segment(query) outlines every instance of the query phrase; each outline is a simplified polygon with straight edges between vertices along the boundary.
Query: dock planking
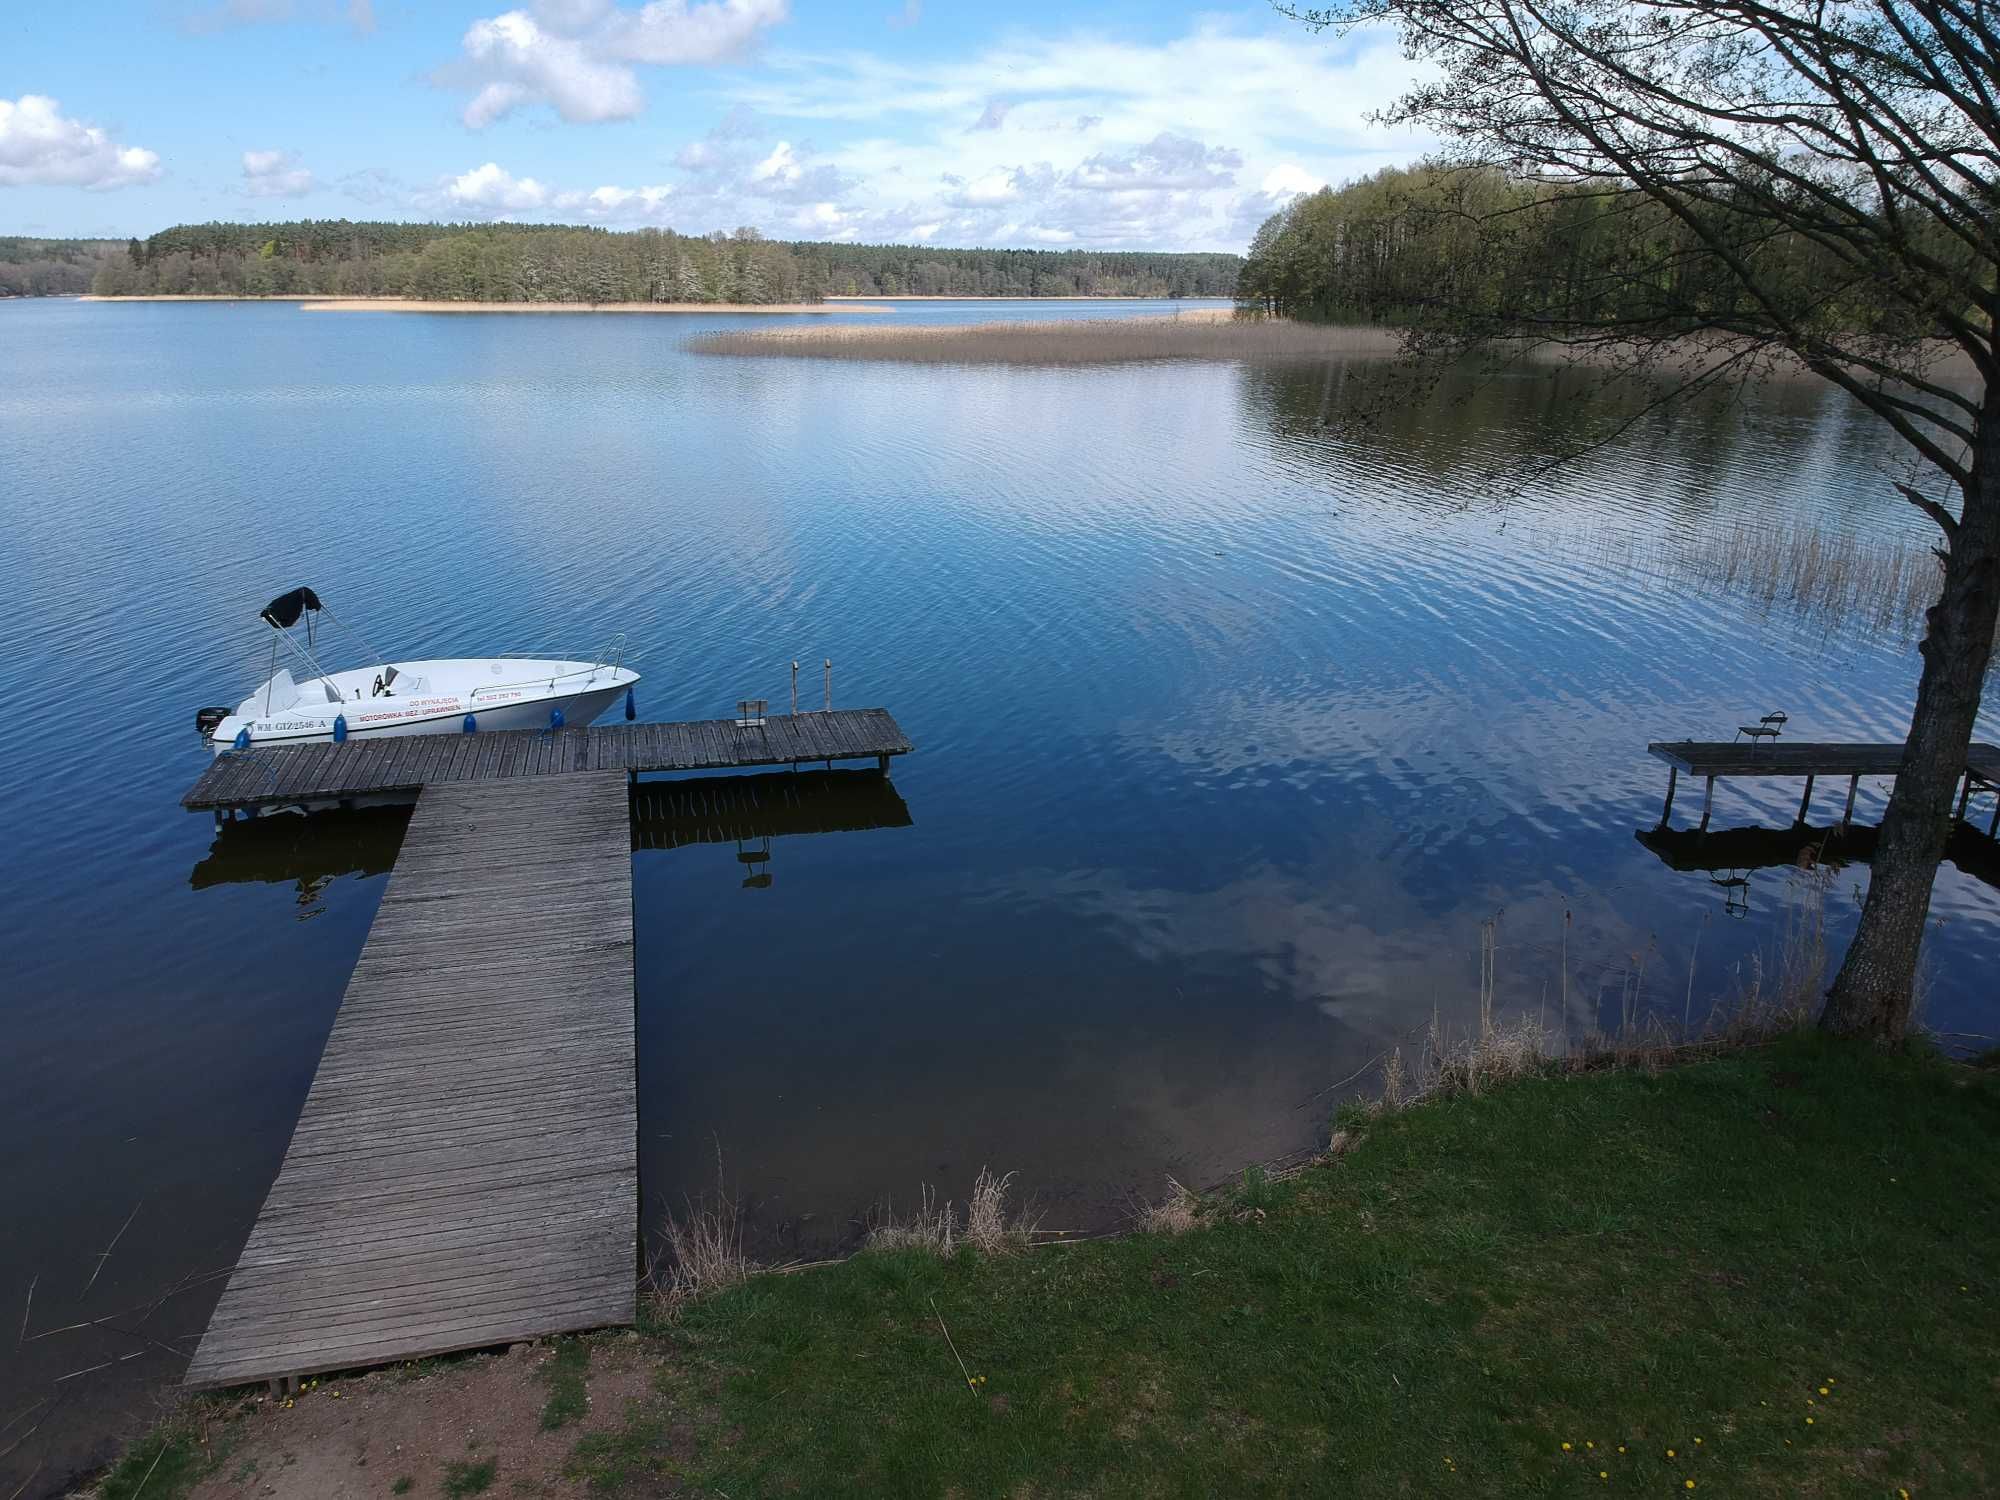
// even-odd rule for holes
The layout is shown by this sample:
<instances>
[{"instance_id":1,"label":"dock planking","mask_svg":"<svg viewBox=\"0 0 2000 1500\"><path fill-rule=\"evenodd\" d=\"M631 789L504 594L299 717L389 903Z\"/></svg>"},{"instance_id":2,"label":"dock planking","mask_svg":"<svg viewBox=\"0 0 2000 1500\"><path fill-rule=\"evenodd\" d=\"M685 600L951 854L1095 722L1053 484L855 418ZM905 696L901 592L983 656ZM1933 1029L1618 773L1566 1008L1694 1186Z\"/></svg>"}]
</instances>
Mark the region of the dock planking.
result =
<instances>
[{"instance_id":1,"label":"dock planking","mask_svg":"<svg viewBox=\"0 0 2000 1500\"><path fill-rule=\"evenodd\" d=\"M1848 777L1844 826L1851 818L1859 779L1863 776L1896 776L1900 771L1906 747L1900 743L1785 742L1753 739L1728 742L1650 742L1647 753L1669 764L1670 778L1659 827L1665 828L1673 806L1678 778L1682 772L1705 779L1705 794L1700 830L1708 830L1715 783L1722 778L1802 778L1806 783L1799 813L1801 823L1807 815L1818 777ZM2000 788L2000 746L1980 741L1970 746L1957 813L1962 819L1973 791ZM2000 830L2000 808L1996 808L1993 827Z\"/></svg>"},{"instance_id":2,"label":"dock planking","mask_svg":"<svg viewBox=\"0 0 2000 1500\"><path fill-rule=\"evenodd\" d=\"M500 780L530 780L600 771L638 773L707 771L873 759L882 765L913 747L886 709L870 708L771 716L748 726L731 719L674 723L629 723L570 728L388 737L383 739L254 748L219 754L181 800L185 809L223 812Z\"/></svg>"},{"instance_id":3,"label":"dock planking","mask_svg":"<svg viewBox=\"0 0 2000 1500\"><path fill-rule=\"evenodd\" d=\"M637 1193L630 794L622 771L453 782L427 779L278 1175L185 1377L191 1386L218 1386L389 1362L633 1320ZM462 757L420 737L380 742L401 764L383 775L430 777ZM349 785L343 745L282 751L314 785Z\"/></svg>"}]
</instances>

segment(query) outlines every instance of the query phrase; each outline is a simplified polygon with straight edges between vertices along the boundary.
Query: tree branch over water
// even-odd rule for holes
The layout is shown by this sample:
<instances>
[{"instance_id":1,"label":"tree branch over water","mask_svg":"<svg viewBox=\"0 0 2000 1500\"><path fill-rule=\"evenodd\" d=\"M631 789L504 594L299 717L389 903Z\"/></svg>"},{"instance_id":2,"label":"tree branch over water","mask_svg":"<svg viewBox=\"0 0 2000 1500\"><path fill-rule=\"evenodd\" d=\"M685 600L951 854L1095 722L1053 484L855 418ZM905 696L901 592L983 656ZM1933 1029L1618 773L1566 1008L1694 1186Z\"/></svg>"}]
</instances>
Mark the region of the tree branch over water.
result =
<instances>
[{"instance_id":1,"label":"tree branch over water","mask_svg":"<svg viewBox=\"0 0 2000 1500\"><path fill-rule=\"evenodd\" d=\"M1348 0L1328 8L1287 11L1314 29L1393 26L1425 77L1382 118L1441 134L1446 146L1427 167L1300 199L1258 231L1238 297L1301 317L1382 316L1404 323L1413 358L1438 360L1520 343L1585 350L1614 373L1665 376L1671 397L1691 397L1732 366L1767 376L1775 358L1792 360L1835 385L1889 428L1958 502L1955 510L1921 480L1893 486L1942 533L1943 591L1928 613L1914 714L1863 915L1823 1017L1830 1029L1895 1039L1908 1027L1917 955L2000 617L2000 404L1993 391L2000 257L1994 184L2000 165L2000 81L1993 11L1946 0Z\"/></svg>"}]
</instances>

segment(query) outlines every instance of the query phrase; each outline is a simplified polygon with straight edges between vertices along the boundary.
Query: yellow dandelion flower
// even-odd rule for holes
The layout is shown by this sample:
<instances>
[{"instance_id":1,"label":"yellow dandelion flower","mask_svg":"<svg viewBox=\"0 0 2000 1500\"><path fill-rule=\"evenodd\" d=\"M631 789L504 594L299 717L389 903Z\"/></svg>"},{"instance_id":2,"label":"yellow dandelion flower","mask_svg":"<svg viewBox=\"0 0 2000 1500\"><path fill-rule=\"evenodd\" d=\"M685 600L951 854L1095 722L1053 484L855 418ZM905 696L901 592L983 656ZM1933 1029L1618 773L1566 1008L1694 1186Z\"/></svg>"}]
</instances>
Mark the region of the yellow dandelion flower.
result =
<instances>
[{"instance_id":1,"label":"yellow dandelion flower","mask_svg":"<svg viewBox=\"0 0 2000 1500\"><path fill-rule=\"evenodd\" d=\"M1587 1440L1585 1446L1588 1451L1594 1449L1594 1442Z\"/></svg>"},{"instance_id":2,"label":"yellow dandelion flower","mask_svg":"<svg viewBox=\"0 0 2000 1500\"><path fill-rule=\"evenodd\" d=\"M1816 1404L1812 1398L1806 1398L1806 1403L1808 1406L1812 1406Z\"/></svg>"},{"instance_id":3,"label":"yellow dandelion flower","mask_svg":"<svg viewBox=\"0 0 2000 1500\"><path fill-rule=\"evenodd\" d=\"M1818 1388L1819 1395L1826 1396L1830 1394L1830 1387L1823 1385Z\"/></svg>"},{"instance_id":4,"label":"yellow dandelion flower","mask_svg":"<svg viewBox=\"0 0 2000 1500\"><path fill-rule=\"evenodd\" d=\"M1696 1488L1696 1480L1689 1478L1684 1481L1685 1489L1692 1490Z\"/></svg>"},{"instance_id":5,"label":"yellow dandelion flower","mask_svg":"<svg viewBox=\"0 0 2000 1500\"><path fill-rule=\"evenodd\" d=\"M1676 1450L1672 1448L1667 1448L1665 1451L1667 1459L1672 1459L1676 1457Z\"/></svg>"},{"instance_id":6,"label":"yellow dandelion flower","mask_svg":"<svg viewBox=\"0 0 2000 1500\"><path fill-rule=\"evenodd\" d=\"M1697 1446L1702 1445L1704 1441L1702 1437L1697 1436L1694 1441Z\"/></svg>"},{"instance_id":7,"label":"yellow dandelion flower","mask_svg":"<svg viewBox=\"0 0 2000 1500\"><path fill-rule=\"evenodd\" d=\"M1568 1452L1572 1451L1572 1444L1565 1440L1561 1445L1561 1451Z\"/></svg>"},{"instance_id":8,"label":"yellow dandelion flower","mask_svg":"<svg viewBox=\"0 0 2000 1500\"><path fill-rule=\"evenodd\" d=\"M1617 1449L1618 1453L1625 1454L1627 1450L1624 1445L1619 1445Z\"/></svg>"},{"instance_id":9,"label":"yellow dandelion flower","mask_svg":"<svg viewBox=\"0 0 2000 1500\"><path fill-rule=\"evenodd\" d=\"M1608 1471L1604 1471L1600 1470L1599 1476L1601 1480L1608 1480Z\"/></svg>"},{"instance_id":10,"label":"yellow dandelion flower","mask_svg":"<svg viewBox=\"0 0 2000 1500\"><path fill-rule=\"evenodd\" d=\"M1815 1425L1815 1419L1809 1416L1805 1420L1805 1425Z\"/></svg>"}]
</instances>

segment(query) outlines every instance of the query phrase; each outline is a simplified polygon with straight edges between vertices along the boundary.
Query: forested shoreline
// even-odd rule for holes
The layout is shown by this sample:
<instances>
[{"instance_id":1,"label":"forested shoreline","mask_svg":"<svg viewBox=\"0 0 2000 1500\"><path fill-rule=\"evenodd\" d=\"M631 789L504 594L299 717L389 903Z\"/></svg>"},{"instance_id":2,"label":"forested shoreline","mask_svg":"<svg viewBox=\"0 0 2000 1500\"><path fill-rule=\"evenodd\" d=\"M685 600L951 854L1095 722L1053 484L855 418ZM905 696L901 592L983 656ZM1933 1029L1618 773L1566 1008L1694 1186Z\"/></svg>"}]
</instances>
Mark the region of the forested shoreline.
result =
<instances>
[{"instance_id":1,"label":"forested shoreline","mask_svg":"<svg viewBox=\"0 0 2000 1500\"><path fill-rule=\"evenodd\" d=\"M1235 290L1241 258L1223 254L965 249L788 242L767 239L753 228L696 237L658 229L623 231L550 225L353 222L341 221L182 224L109 251L87 285L97 295L398 296L433 301L599 303L619 302L768 304L814 302L831 295L1227 297Z\"/></svg>"},{"instance_id":2,"label":"forested shoreline","mask_svg":"<svg viewBox=\"0 0 2000 1500\"><path fill-rule=\"evenodd\" d=\"M1494 168L1386 168L1349 184L1299 196L1259 227L1244 260L1236 291L1239 304L1278 316L1338 323L1448 324L1459 331L1529 325L1558 329L1603 324L1633 328L1727 328L1753 311L1727 260L1696 241L1691 230L1641 194L1506 174ZM1753 251L1764 274L1800 288L1841 285L1830 251L1799 234L1774 237L1746 215L1740 229L1746 254ZM1815 311L1830 327L1879 327L1884 312L1879 304L1851 298L1825 298Z\"/></svg>"},{"instance_id":3,"label":"forested shoreline","mask_svg":"<svg viewBox=\"0 0 2000 1500\"><path fill-rule=\"evenodd\" d=\"M114 240L0 236L0 298L75 295L90 291L98 270L123 255L126 247Z\"/></svg>"}]
</instances>

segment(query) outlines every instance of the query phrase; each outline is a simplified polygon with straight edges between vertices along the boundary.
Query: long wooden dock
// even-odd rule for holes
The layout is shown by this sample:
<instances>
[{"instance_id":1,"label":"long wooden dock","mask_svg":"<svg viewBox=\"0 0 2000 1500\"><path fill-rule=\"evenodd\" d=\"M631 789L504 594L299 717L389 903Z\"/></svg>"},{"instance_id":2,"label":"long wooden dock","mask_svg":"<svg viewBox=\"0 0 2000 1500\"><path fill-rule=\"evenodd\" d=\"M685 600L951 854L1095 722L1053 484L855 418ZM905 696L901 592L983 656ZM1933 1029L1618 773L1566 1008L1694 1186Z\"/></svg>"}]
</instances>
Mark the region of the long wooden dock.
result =
<instances>
[{"instance_id":1,"label":"long wooden dock","mask_svg":"<svg viewBox=\"0 0 2000 1500\"><path fill-rule=\"evenodd\" d=\"M775 715L748 722L731 719L669 723L631 723L556 729L421 735L228 751L216 757L181 800L186 809L223 812L414 791L439 785L554 776L596 771L638 773L704 771L873 759L885 770L891 757L911 752L909 740L886 709L872 708Z\"/></svg>"},{"instance_id":2,"label":"long wooden dock","mask_svg":"<svg viewBox=\"0 0 2000 1500\"><path fill-rule=\"evenodd\" d=\"M372 783L423 787L375 922L351 980L280 1171L186 1375L190 1386L216 1386L382 1363L633 1319L635 1302L637 1197L630 796L622 769L439 784L434 746L414 737L383 743L430 767L431 778L408 783L391 767ZM332 777L376 747L342 747L313 774ZM466 736L481 758L507 736ZM218 765L211 775L224 784L237 770ZM312 762L311 750L276 754Z\"/></svg>"},{"instance_id":3,"label":"long wooden dock","mask_svg":"<svg viewBox=\"0 0 2000 1500\"><path fill-rule=\"evenodd\" d=\"M1851 820L1858 781L1863 776L1895 776L1900 770L1905 747L1899 743L1831 743L1742 740L1731 742L1686 741L1649 743L1648 753L1670 765L1670 778L1659 827L1667 827L1680 773L1704 778L1706 786L1700 829L1708 829L1716 781L1723 778L1804 778L1805 784L1798 820L1805 821L1818 777L1849 777L1843 824ZM1971 745L1957 812L1962 819L1973 792L2000 788L2000 746L1981 742ZM1996 807L1995 824L2000 827L2000 807Z\"/></svg>"}]
</instances>

